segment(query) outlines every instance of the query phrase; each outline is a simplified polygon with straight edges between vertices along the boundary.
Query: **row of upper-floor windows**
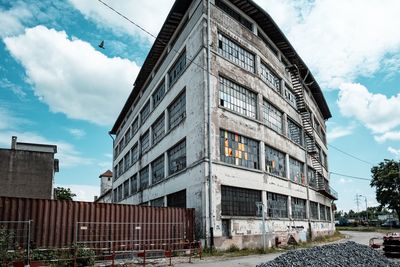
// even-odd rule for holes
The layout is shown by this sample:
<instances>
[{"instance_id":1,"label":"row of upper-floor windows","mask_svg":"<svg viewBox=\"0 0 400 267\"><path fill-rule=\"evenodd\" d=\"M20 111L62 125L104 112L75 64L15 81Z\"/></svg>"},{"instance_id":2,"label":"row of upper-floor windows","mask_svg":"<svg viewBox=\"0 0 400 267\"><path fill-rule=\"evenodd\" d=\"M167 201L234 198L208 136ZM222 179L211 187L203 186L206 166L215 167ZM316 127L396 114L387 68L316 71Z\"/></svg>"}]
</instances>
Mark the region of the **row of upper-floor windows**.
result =
<instances>
[{"instance_id":1,"label":"row of upper-floor windows","mask_svg":"<svg viewBox=\"0 0 400 267\"><path fill-rule=\"evenodd\" d=\"M171 130L184 120L186 116L186 90L184 89L172 102L168 108L158 117L148 130L147 130L139 137L137 142L126 153L120 160L115 167L115 180L117 179L126 171L138 161L141 156L150 150L154 146L166 135L167 131Z\"/></svg>"},{"instance_id":2,"label":"row of upper-floor windows","mask_svg":"<svg viewBox=\"0 0 400 267\"><path fill-rule=\"evenodd\" d=\"M186 138L172 147L162 154L149 164L141 169L121 184L115 189L117 193L118 198L114 201L117 202L129 197L139 191L145 189L151 185L155 184L167 178L167 177L185 169L187 165L186 156ZM167 161L167 168L165 168L165 164ZM119 191L123 192L120 195Z\"/></svg>"}]
</instances>

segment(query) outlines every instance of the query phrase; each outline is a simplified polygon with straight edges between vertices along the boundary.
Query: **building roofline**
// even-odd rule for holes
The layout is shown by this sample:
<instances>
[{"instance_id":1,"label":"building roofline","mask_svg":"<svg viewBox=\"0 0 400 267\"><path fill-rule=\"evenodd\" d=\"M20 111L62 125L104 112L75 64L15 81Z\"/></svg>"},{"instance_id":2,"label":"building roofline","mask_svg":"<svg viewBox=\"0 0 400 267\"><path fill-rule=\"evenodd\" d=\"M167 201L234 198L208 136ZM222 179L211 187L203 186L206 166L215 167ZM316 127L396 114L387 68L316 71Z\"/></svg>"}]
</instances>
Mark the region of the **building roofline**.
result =
<instances>
[{"instance_id":1,"label":"building roofline","mask_svg":"<svg viewBox=\"0 0 400 267\"><path fill-rule=\"evenodd\" d=\"M317 82L305 63L297 53L284 34L268 13L259 6L253 0L228 0L256 22L258 26L262 29L290 63L297 66L302 77L306 77L305 82L308 86L315 99L324 119L328 119L332 116L321 89ZM142 66L134 84L134 86L117 119L109 133L115 135L125 116L139 94L157 63L174 33L188 9L193 0L176 0L165 21Z\"/></svg>"},{"instance_id":2,"label":"building roofline","mask_svg":"<svg viewBox=\"0 0 400 267\"><path fill-rule=\"evenodd\" d=\"M54 152L50 152L40 151L37 152L50 153L55 153L53 154L57 153L57 145L42 144L34 143L20 142L15 143L17 144L26 145L40 147L44 147L53 148L54 150ZM17 149L20 150L25 150L23 149Z\"/></svg>"}]
</instances>

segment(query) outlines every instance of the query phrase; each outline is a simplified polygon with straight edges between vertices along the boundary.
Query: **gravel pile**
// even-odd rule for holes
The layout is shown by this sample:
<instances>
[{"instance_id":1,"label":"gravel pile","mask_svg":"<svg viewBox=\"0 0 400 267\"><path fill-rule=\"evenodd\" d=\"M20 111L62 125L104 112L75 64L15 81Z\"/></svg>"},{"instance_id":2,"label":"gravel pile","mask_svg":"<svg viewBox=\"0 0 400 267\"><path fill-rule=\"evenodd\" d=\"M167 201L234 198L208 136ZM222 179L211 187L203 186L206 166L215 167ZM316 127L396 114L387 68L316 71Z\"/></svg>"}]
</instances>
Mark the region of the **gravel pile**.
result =
<instances>
[{"instance_id":1,"label":"gravel pile","mask_svg":"<svg viewBox=\"0 0 400 267\"><path fill-rule=\"evenodd\" d=\"M257 265L257 267L327 267L364 267L368 266L375 267L400 267L400 265L389 261L388 259L379 252L370 248L367 246L361 245L351 241L344 243L327 245L305 249L293 250L281 255L272 261Z\"/></svg>"}]
</instances>

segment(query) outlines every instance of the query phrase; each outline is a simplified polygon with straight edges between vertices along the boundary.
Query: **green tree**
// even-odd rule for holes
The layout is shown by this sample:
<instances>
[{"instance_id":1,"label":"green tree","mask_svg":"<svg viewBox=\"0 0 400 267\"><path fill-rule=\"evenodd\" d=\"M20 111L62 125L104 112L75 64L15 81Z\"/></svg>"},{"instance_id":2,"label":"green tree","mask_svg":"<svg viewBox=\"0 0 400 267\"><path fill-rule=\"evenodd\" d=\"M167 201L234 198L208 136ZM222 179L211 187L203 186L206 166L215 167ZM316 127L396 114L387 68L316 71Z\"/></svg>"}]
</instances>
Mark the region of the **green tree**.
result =
<instances>
[{"instance_id":1,"label":"green tree","mask_svg":"<svg viewBox=\"0 0 400 267\"><path fill-rule=\"evenodd\" d=\"M73 193L72 192L70 188L58 187L55 190L55 198L59 200L73 200L73 196L74 197L77 195Z\"/></svg>"},{"instance_id":2,"label":"green tree","mask_svg":"<svg viewBox=\"0 0 400 267\"><path fill-rule=\"evenodd\" d=\"M398 217L400 218L400 163L393 160L389 160L385 159L384 161L375 166L371 169L372 175L372 180L370 184L371 186L376 188L376 198L382 207L386 207L396 212Z\"/></svg>"}]
</instances>

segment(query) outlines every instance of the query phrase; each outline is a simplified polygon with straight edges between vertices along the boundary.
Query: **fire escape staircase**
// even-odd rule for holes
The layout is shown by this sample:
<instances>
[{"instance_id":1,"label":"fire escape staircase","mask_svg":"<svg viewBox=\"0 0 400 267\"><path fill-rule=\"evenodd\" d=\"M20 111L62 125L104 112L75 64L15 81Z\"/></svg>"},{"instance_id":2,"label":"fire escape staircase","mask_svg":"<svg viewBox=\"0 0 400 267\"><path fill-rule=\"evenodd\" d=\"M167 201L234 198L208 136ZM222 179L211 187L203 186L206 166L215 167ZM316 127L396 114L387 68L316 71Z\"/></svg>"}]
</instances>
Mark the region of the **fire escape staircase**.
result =
<instances>
[{"instance_id":1,"label":"fire escape staircase","mask_svg":"<svg viewBox=\"0 0 400 267\"><path fill-rule=\"evenodd\" d=\"M296 96L296 102L299 113L300 112L304 130L305 145L307 152L311 159L311 164L315 171L315 181L309 181L309 185L314 188L320 193L325 196L333 200L337 200L338 198L337 193L329 186L329 182L323 175L323 167L320 161L317 148L315 136L315 132L313 128L312 121L312 116L308 106L306 103L304 95L305 89L304 91L305 86L299 70L296 65L292 65L289 70L291 77L293 88L294 93Z\"/></svg>"}]
</instances>

